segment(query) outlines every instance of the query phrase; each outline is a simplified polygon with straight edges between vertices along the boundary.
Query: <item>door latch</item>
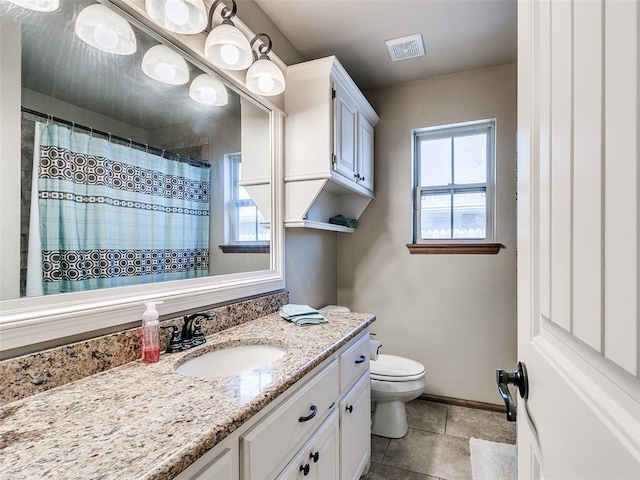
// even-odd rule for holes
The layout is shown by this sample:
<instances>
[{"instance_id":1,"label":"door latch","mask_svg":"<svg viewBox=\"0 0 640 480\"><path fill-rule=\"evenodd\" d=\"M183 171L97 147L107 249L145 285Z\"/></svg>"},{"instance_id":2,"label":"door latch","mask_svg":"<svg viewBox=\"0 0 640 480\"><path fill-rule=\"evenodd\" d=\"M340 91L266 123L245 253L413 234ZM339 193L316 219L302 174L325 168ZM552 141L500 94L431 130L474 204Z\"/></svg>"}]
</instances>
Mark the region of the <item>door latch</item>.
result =
<instances>
[{"instance_id":1,"label":"door latch","mask_svg":"<svg viewBox=\"0 0 640 480\"><path fill-rule=\"evenodd\" d=\"M526 367L523 362L518 362L518 369L510 372L501 369L497 369L496 374L496 380L499 391L505 403L507 411L507 421L516 422L517 411L516 407L508 387L509 383L515 385L518 389L520 397L524 399L528 399L528 377Z\"/></svg>"}]
</instances>

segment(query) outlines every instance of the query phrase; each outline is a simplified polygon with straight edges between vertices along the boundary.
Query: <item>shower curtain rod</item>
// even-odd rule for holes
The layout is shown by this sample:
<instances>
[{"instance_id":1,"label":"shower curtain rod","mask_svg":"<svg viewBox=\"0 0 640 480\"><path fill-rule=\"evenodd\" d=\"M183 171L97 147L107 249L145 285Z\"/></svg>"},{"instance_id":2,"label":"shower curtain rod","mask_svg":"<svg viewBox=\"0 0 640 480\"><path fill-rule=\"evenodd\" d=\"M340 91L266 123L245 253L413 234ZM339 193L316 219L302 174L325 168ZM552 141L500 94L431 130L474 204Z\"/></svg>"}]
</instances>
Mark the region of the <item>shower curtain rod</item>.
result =
<instances>
[{"instance_id":1,"label":"shower curtain rod","mask_svg":"<svg viewBox=\"0 0 640 480\"><path fill-rule=\"evenodd\" d=\"M22 112L34 115L57 123L61 123L79 129L108 138L110 140L114 139L124 143L128 143L130 147L133 145L144 148L148 152L156 153L163 157L168 159L190 164L190 165L205 168L211 168L210 164L185 156L154 147L149 146L149 145L116 135L79 124L53 116L49 114L45 114L25 107L21 107Z\"/></svg>"}]
</instances>

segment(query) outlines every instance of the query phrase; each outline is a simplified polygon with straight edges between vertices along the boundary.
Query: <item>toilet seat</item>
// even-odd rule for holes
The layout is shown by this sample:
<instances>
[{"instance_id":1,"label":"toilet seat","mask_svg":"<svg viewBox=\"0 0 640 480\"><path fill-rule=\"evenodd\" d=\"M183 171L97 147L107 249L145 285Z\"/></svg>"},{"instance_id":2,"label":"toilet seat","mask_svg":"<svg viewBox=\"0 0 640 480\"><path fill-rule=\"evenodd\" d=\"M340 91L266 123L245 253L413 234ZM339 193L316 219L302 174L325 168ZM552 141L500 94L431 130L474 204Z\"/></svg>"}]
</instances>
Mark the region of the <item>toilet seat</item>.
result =
<instances>
[{"instance_id":1,"label":"toilet seat","mask_svg":"<svg viewBox=\"0 0 640 480\"><path fill-rule=\"evenodd\" d=\"M406 382L419 379L425 377L425 369L423 365L416 361L406 358L393 355L381 354L377 360L370 362L371 379L374 380L392 382Z\"/></svg>"}]
</instances>

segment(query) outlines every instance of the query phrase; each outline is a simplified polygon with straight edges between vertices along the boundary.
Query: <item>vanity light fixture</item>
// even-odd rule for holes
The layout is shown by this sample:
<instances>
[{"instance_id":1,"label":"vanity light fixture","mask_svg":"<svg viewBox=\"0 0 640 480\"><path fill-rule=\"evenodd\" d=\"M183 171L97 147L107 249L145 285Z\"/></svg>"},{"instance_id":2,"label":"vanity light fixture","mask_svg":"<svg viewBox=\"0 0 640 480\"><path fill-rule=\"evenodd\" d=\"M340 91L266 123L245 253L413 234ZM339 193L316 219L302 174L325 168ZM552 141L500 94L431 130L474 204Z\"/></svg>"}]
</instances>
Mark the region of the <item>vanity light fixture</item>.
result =
<instances>
[{"instance_id":1,"label":"vanity light fixture","mask_svg":"<svg viewBox=\"0 0 640 480\"><path fill-rule=\"evenodd\" d=\"M103 51L120 55L126 55L133 54L136 50L136 39L130 24L116 13L107 7L101 4L92 4L83 9L77 16L75 24L75 32L78 37L88 44Z\"/></svg>"},{"instance_id":2,"label":"vanity light fixture","mask_svg":"<svg viewBox=\"0 0 640 480\"><path fill-rule=\"evenodd\" d=\"M59 6L59 0L8 0L12 3L21 7L40 12L51 12L56 10Z\"/></svg>"},{"instance_id":3,"label":"vanity light fixture","mask_svg":"<svg viewBox=\"0 0 640 480\"><path fill-rule=\"evenodd\" d=\"M189 80L189 72L187 64L182 56L165 45L157 45L150 48L144 55L142 61L142 69L145 74L154 79L160 82L172 85L179 85L186 84Z\"/></svg>"},{"instance_id":4,"label":"vanity light fixture","mask_svg":"<svg viewBox=\"0 0 640 480\"><path fill-rule=\"evenodd\" d=\"M221 24L213 29L213 16L214 12L222 0L215 0L209 12L209 26L210 32L207 37L205 44L205 56L217 67L229 70L242 70L247 68L251 65L253 58L252 50L248 40L241 31L236 28L231 20L236 15L237 7L235 0L232 0L232 8L224 7L221 12L222 20Z\"/></svg>"},{"instance_id":5,"label":"vanity light fixture","mask_svg":"<svg viewBox=\"0 0 640 480\"><path fill-rule=\"evenodd\" d=\"M145 6L146 12L154 22L165 29L176 33L187 34L194 34L202 32L207 26L207 14L203 0L145 0Z\"/></svg>"},{"instance_id":6,"label":"vanity light fixture","mask_svg":"<svg viewBox=\"0 0 640 480\"><path fill-rule=\"evenodd\" d=\"M285 80L282 71L269 59L268 54L272 48L272 42L269 36L264 33L259 33L249 42L252 48L258 39L262 39L262 44L258 46L259 55L256 60L249 68L246 75L246 84L248 89L252 92L262 96L273 96L282 93L285 89Z\"/></svg>"},{"instance_id":7,"label":"vanity light fixture","mask_svg":"<svg viewBox=\"0 0 640 480\"><path fill-rule=\"evenodd\" d=\"M220 80L214 78L208 74L204 73L195 78L192 82L189 89L189 96L196 102L209 106L222 106L228 104L228 95L225 87Z\"/></svg>"}]
</instances>

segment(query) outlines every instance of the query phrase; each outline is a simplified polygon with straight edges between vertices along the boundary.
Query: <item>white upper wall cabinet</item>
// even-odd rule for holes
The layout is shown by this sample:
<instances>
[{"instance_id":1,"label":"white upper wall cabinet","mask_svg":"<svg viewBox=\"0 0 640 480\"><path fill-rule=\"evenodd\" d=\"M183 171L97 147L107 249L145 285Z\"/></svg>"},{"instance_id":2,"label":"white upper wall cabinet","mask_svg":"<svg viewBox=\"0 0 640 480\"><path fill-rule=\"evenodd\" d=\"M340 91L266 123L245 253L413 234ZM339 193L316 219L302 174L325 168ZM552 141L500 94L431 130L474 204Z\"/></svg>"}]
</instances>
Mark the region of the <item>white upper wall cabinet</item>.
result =
<instances>
[{"instance_id":1,"label":"white upper wall cabinet","mask_svg":"<svg viewBox=\"0 0 640 480\"><path fill-rule=\"evenodd\" d=\"M373 158L374 126L380 119L335 56L289 66L287 70L287 89L285 93L285 109L288 115L285 125L285 192L286 196L285 225L291 227L306 227L349 232L354 229L329 224L329 218L339 214L349 218L358 219L373 197Z\"/></svg>"}]
</instances>

